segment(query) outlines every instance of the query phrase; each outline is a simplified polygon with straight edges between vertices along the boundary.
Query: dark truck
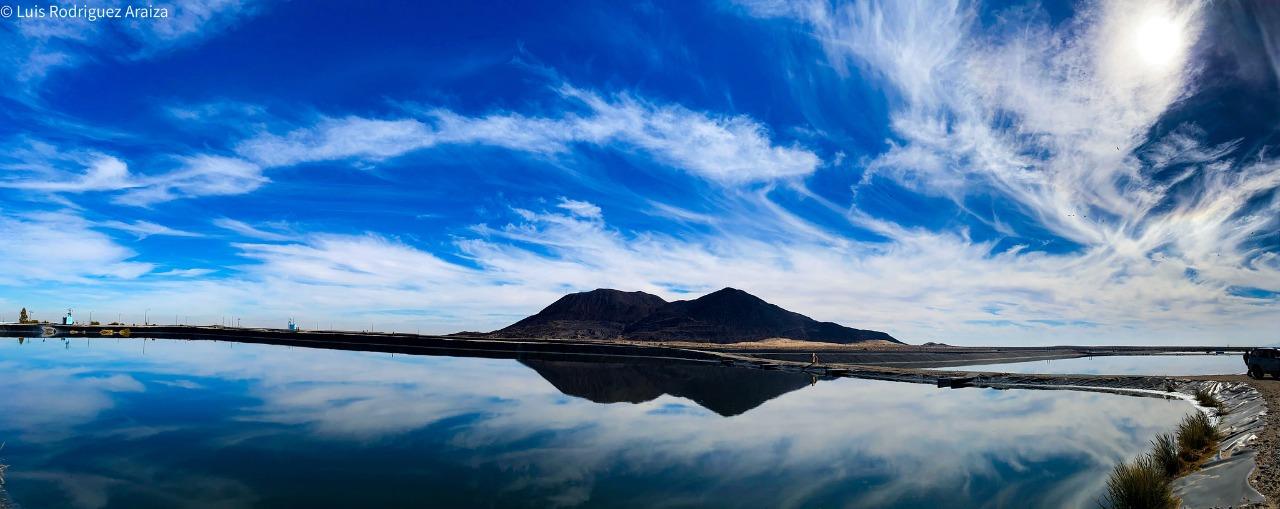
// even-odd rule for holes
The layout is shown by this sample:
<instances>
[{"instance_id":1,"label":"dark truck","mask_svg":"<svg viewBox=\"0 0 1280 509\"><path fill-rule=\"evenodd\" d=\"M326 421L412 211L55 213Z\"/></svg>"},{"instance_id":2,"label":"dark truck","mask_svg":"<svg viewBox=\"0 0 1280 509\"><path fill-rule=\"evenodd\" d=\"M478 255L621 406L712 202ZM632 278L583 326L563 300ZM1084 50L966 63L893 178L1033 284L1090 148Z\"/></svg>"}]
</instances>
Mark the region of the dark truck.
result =
<instances>
[{"instance_id":1,"label":"dark truck","mask_svg":"<svg viewBox=\"0 0 1280 509\"><path fill-rule=\"evenodd\" d=\"M1259 379L1269 374L1274 378L1280 378L1280 349L1274 348L1255 348L1246 352L1243 357L1248 370L1247 372L1249 377Z\"/></svg>"}]
</instances>

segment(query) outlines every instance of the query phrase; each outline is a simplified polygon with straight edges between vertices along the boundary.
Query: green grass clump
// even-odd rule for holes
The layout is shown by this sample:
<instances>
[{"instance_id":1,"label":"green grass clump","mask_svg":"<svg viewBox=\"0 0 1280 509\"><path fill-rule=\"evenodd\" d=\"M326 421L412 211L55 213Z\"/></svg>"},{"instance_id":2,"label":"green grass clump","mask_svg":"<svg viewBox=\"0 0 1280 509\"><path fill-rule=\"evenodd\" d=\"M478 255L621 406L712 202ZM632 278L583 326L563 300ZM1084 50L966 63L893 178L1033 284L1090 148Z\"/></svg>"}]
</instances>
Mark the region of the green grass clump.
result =
<instances>
[{"instance_id":1,"label":"green grass clump","mask_svg":"<svg viewBox=\"0 0 1280 509\"><path fill-rule=\"evenodd\" d=\"M1200 387L1193 390L1192 394L1199 404L1204 407L1214 408L1218 410L1219 414L1226 414L1227 410L1226 405L1213 394L1204 388Z\"/></svg>"},{"instance_id":2,"label":"green grass clump","mask_svg":"<svg viewBox=\"0 0 1280 509\"><path fill-rule=\"evenodd\" d=\"M1108 481L1104 502L1105 507L1112 509L1170 509L1178 507L1179 502L1172 492L1172 478L1165 474L1162 466L1150 455L1145 455L1133 461L1120 464L1114 468Z\"/></svg>"},{"instance_id":3,"label":"green grass clump","mask_svg":"<svg viewBox=\"0 0 1280 509\"><path fill-rule=\"evenodd\" d=\"M1149 455L1153 461L1165 475L1171 478L1175 477L1182 469L1182 463L1179 456L1179 448L1175 437L1170 433L1164 433L1157 436L1152 442L1152 450Z\"/></svg>"},{"instance_id":4,"label":"green grass clump","mask_svg":"<svg viewBox=\"0 0 1280 509\"><path fill-rule=\"evenodd\" d=\"M1194 412L1186 417L1179 425L1177 429L1177 439L1181 454L1184 460L1191 462L1199 459L1202 453L1217 443L1221 435L1205 413Z\"/></svg>"},{"instance_id":5,"label":"green grass clump","mask_svg":"<svg viewBox=\"0 0 1280 509\"><path fill-rule=\"evenodd\" d=\"M1175 434L1166 433L1158 435L1152 442L1152 451L1131 462L1122 463L1114 468L1107 482L1107 489L1103 499L1103 507L1111 509L1158 509L1179 507L1180 502L1173 494L1171 481L1180 475L1198 468L1199 463L1213 451L1222 436L1206 414L1198 411L1187 416L1178 426Z\"/></svg>"}]
</instances>

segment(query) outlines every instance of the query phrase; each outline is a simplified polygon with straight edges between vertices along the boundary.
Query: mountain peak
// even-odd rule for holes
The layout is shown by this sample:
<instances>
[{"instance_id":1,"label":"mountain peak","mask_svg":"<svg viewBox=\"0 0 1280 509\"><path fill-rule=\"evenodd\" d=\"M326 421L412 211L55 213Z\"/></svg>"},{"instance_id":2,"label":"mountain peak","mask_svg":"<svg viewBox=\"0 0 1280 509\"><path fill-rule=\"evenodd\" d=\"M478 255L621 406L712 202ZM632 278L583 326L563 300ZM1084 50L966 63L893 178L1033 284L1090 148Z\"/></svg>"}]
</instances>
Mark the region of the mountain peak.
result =
<instances>
[{"instance_id":1,"label":"mountain peak","mask_svg":"<svg viewBox=\"0 0 1280 509\"><path fill-rule=\"evenodd\" d=\"M871 340L899 341L884 332L854 329L830 322L820 322L770 303L743 290L727 287L695 299L669 302L649 293L602 289L565 295L542 311L492 334L501 337L580 338L609 339L623 337L629 339L662 341L671 340L728 343L777 338L844 343L853 343Z\"/></svg>"},{"instance_id":2,"label":"mountain peak","mask_svg":"<svg viewBox=\"0 0 1280 509\"><path fill-rule=\"evenodd\" d=\"M667 303L658 296L639 291L627 292L614 289L600 288L594 290L567 294L539 312L493 334L502 337L535 337L590 338L604 339L617 337L626 325L641 319Z\"/></svg>"}]
</instances>

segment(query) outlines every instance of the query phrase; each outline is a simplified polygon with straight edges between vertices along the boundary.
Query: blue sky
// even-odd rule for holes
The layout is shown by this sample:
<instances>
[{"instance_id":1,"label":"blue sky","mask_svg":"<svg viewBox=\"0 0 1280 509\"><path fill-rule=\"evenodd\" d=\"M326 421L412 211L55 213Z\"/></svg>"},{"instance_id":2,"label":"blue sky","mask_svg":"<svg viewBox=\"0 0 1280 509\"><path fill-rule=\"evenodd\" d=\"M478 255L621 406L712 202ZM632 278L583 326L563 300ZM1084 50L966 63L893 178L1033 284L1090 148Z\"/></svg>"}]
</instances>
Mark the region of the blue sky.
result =
<instances>
[{"instance_id":1,"label":"blue sky","mask_svg":"<svg viewBox=\"0 0 1280 509\"><path fill-rule=\"evenodd\" d=\"M169 19L0 19L0 234L0 318L11 320L22 305L51 320L67 307L107 319L213 322L240 317L247 325L282 326L291 315L305 326L431 332L494 329L536 311L565 292L611 287L685 299L729 285L820 319L890 332L903 340L966 343L1273 343L1280 286L1280 168L1277 147L1280 10L1260 2L1041 3L753 1L729 2L384 2L373 8L344 2L181 1L166 3Z\"/></svg>"}]
</instances>

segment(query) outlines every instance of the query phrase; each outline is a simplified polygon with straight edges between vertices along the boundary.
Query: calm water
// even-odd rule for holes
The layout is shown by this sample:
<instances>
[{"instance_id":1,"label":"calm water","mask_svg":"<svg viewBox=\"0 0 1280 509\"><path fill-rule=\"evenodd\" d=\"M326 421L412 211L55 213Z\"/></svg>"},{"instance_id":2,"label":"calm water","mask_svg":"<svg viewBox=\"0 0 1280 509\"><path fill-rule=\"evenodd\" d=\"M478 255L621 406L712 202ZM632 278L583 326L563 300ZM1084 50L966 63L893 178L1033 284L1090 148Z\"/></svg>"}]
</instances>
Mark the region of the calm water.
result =
<instances>
[{"instance_id":1,"label":"calm water","mask_svg":"<svg viewBox=\"0 0 1280 509\"><path fill-rule=\"evenodd\" d=\"M986 371L1018 373L1140 375L1164 375L1179 376L1229 374L1244 374L1246 370L1241 354L1232 353L1221 355L1155 355L1133 356L1106 356L996 364L971 365L960 367L934 368L932 369Z\"/></svg>"},{"instance_id":2,"label":"calm water","mask_svg":"<svg viewBox=\"0 0 1280 509\"><path fill-rule=\"evenodd\" d=\"M1140 452L1155 433L1167 430L1191 408L1183 402L1064 391L945 390L922 385L842 379L814 381L805 375L714 367L417 357L225 343L99 339L63 340L0 340L0 373L5 373L7 394L0 401L0 433L11 495L26 508L297 507L839 507L1092 507L1111 466Z\"/></svg>"}]
</instances>

